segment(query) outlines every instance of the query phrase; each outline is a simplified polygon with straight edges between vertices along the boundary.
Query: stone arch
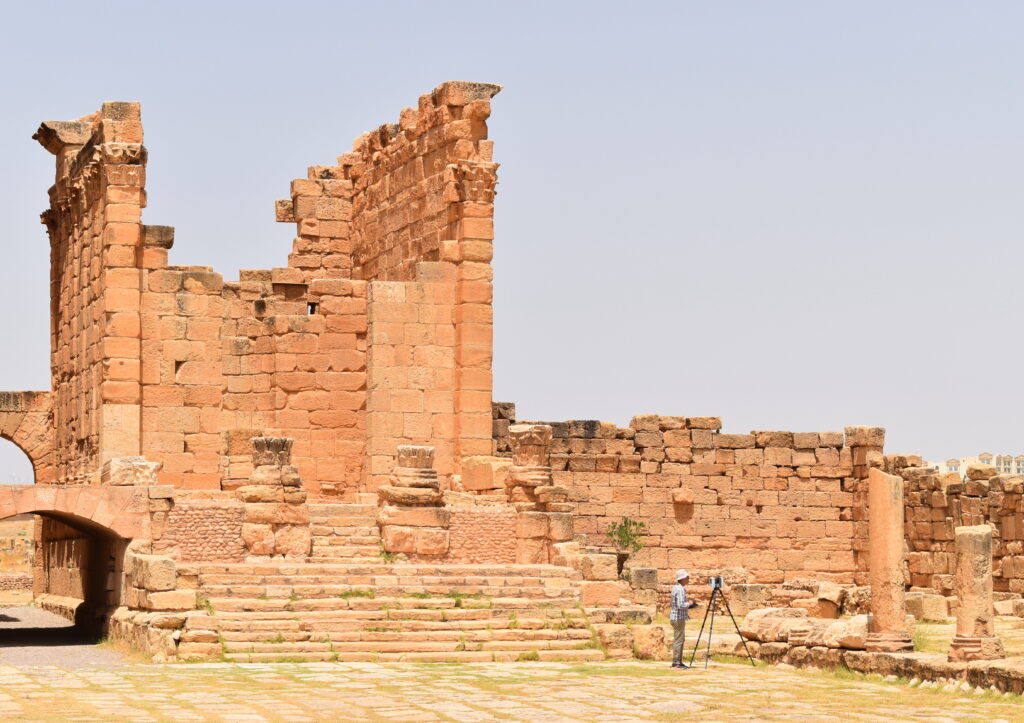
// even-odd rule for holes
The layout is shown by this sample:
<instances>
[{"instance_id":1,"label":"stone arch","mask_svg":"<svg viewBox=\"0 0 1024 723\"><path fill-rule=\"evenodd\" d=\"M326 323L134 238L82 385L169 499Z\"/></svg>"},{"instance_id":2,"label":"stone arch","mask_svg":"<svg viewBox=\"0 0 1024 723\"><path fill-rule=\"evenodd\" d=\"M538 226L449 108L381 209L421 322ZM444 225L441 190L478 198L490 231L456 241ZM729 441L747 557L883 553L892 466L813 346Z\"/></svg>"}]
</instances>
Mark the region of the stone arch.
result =
<instances>
[{"instance_id":1,"label":"stone arch","mask_svg":"<svg viewBox=\"0 0 1024 723\"><path fill-rule=\"evenodd\" d=\"M20 514L29 513L47 516L91 529L107 532L125 540L149 539L148 489L144 487L110 487L39 485L23 486L0 486L0 519Z\"/></svg>"},{"instance_id":2,"label":"stone arch","mask_svg":"<svg viewBox=\"0 0 1024 723\"><path fill-rule=\"evenodd\" d=\"M54 462L54 438L50 392L0 392L0 436L18 446L29 458L32 464L35 483L53 483L56 479L56 468Z\"/></svg>"}]
</instances>

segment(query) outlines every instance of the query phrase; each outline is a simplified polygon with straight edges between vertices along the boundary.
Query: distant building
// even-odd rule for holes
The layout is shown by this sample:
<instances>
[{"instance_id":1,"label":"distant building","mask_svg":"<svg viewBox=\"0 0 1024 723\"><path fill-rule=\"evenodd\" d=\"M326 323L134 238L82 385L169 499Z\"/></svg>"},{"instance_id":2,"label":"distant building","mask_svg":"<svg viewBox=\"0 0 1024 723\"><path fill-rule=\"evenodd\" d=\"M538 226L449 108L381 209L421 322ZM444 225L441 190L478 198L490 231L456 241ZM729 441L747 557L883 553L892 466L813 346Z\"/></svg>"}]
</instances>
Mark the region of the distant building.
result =
<instances>
[{"instance_id":1,"label":"distant building","mask_svg":"<svg viewBox=\"0 0 1024 723\"><path fill-rule=\"evenodd\" d=\"M984 452L974 457L954 458L941 463L928 462L927 465L942 473L957 473L962 477L965 473L968 465L975 463L987 464L995 466L999 474L1019 474L1024 475L1024 455L994 455Z\"/></svg>"}]
</instances>

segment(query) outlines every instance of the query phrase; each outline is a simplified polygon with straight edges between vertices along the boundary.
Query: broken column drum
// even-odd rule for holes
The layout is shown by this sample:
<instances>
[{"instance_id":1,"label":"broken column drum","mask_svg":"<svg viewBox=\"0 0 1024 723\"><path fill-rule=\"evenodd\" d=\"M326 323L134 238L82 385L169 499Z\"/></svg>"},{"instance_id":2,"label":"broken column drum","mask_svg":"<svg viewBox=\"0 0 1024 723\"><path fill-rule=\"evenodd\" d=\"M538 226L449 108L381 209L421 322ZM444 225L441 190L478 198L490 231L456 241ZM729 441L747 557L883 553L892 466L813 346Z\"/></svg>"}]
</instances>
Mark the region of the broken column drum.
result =
<instances>
[{"instance_id":1,"label":"broken column drum","mask_svg":"<svg viewBox=\"0 0 1024 723\"><path fill-rule=\"evenodd\" d=\"M994 634L992 543L992 529L987 525L957 527L955 531L956 563L955 586L958 602L956 632L951 644L948 659L952 662L1003 658L1004 654L1002 643Z\"/></svg>"}]
</instances>

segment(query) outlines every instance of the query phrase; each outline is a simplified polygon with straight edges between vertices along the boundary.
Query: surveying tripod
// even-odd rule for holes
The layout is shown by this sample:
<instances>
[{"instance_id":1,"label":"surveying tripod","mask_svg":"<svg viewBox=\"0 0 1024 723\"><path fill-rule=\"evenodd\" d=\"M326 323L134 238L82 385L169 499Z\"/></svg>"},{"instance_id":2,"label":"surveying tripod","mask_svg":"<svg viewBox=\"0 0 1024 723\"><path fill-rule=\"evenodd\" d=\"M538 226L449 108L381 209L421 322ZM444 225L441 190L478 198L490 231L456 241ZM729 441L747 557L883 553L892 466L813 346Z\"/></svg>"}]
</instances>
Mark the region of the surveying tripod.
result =
<instances>
[{"instance_id":1,"label":"surveying tripod","mask_svg":"<svg viewBox=\"0 0 1024 723\"><path fill-rule=\"evenodd\" d=\"M711 583L712 591L691 657L688 667L692 667L709 614L711 619L711 624L708 628L708 633L705 663L706 670L711 653L711 641L716 608L719 600L725 607L737 633L740 637L746 654L752 665L756 667L754 660L747 647L745 639L742 635L733 615L722 586L722 577L711 577Z\"/></svg>"}]
</instances>

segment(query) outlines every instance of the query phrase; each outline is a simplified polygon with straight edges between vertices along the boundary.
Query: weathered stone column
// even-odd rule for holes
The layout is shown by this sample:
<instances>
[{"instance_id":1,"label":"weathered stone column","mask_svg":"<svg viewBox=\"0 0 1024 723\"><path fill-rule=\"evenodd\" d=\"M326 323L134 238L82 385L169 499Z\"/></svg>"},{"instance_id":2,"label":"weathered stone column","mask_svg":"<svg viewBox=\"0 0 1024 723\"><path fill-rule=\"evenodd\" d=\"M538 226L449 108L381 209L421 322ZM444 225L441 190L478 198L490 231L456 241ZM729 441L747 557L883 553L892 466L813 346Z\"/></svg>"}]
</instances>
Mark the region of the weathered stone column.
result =
<instances>
[{"instance_id":1,"label":"weathered stone column","mask_svg":"<svg viewBox=\"0 0 1024 723\"><path fill-rule=\"evenodd\" d=\"M866 649L871 652L894 652L914 649L906 628L905 592L903 568L904 558L904 499L902 478L873 467L868 472L869 571L872 623L866 642Z\"/></svg>"},{"instance_id":2,"label":"weathered stone column","mask_svg":"<svg viewBox=\"0 0 1024 723\"><path fill-rule=\"evenodd\" d=\"M552 438L552 428L548 425L515 424L510 427L509 435L513 460L506 483L509 499L512 503L525 504L533 504L537 503L536 488L552 486L552 472L549 459L549 451Z\"/></svg>"},{"instance_id":3,"label":"weathered stone column","mask_svg":"<svg viewBox=\"0 0 1024 723\"><path fill-rule=\"evenodd\" d=\"M392 473L391 484L378 487L381 506L377 515L385 551L418 556L435 557L447 555L450 544L449 528L450 511L442 505L443 497L437 472L434 468L434 447L403 445L397 447L397 463Z\"/></svg>"},{"instance_id":4,"label":"weathered stone column","mask_svg":"<svg viewBox=\"0 0 1024 723\"><path fill-rule=\"evenodd\" d=\"M952 662L1005 658L1002 642L994 634L992 542L992 529L987 525L957 527L955 531L956 563L955 586L958 602L956 633L951 644L948 660Z\"/></svg>"},{"instance_id":5,"label":"weathered stone column","mask_svg":"<svg viewBox=\"0 0 1024 723\"><path fill-rule=\"evenodd\" d=\"M254 470L248 484L238 488L237 493L245 504L242 532L243 540L251 555L308 556L311 545L310 519L306 503L307 495L296 467L291 464L292 439L280 437L256 437L252 439Z\"/></svg>"}]
</instances>

